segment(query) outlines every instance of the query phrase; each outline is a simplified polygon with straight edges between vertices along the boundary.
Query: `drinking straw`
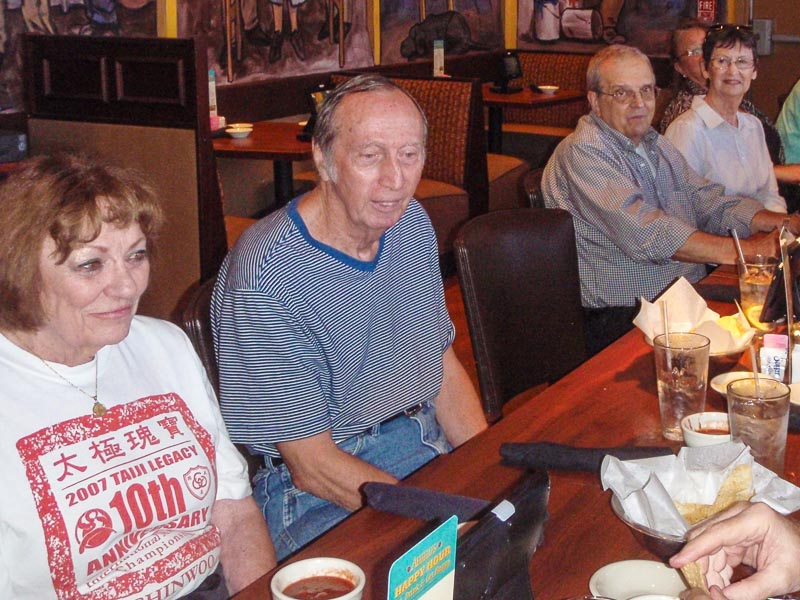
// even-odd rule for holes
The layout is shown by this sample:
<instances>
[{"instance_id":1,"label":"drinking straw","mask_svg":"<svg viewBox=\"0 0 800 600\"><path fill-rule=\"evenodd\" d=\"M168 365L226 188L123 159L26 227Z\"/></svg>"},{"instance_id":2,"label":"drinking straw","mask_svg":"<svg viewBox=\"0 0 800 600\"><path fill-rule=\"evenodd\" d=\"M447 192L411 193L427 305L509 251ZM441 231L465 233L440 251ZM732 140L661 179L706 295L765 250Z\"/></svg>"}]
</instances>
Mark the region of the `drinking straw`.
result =
<instances>
[{"instance_id":1,"label":"drinking straw","mask_svg":"<svg viewBox=\"0 0 800 600\"><path fill-rule=\"evenodd\" d=\"M664 331L664 343L667 350L666 353L667 367L670 372L672 370L671 359L671 353L669 337L669 320L667 303L664 299L660 301L662 312L662 316Z\"/></svg>"},{"instance_id":2,"label":"drinking straw","mask_svg":"<svg viewBox=\"0 0 800 600\"><path fill-rule=\"evenodd\" d=\"M762 396L760 386L760 380L757 367L755 346L751 344L749 348L750 352L752 368L755 390L756 398L761 400Z\"/></svg>"},{"instance_id":3,"label":"drinking straw","mask_svg":"<svg viewBox=\"0 0 800 600\"><path fill-rule=\"evenodd\" d=\"M734 240L736 250L738 255L739 269L742 274L746 273L746 265L743 253L737 231L734 229L730 230L732 236Z\"/></svg>"}]
</instances>

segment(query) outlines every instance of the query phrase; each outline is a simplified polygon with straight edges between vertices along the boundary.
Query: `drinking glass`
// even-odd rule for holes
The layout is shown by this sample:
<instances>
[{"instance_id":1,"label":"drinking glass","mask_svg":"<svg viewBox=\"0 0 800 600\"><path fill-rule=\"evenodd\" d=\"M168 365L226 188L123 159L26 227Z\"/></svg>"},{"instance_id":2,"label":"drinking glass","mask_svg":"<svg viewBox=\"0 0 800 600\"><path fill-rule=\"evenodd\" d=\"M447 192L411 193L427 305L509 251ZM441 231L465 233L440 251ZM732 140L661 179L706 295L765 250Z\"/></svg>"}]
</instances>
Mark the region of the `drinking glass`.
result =
<instances>
[{"instance_id":1,"label":"drinking glass","mask_svg":"<svg viewBox=\"0 0 800 600\"><path fill-rule=\"evenodd\" d=\"M741 308L753 328L761 332L769 332L775 330L777 324L768 322L761 322L759 318L766 298L769 287L778 264L777 258L757 255L753 256L745 256L744 268L739 265L739 283Z\"/></svg>"},{"instance_id":2,"label":"drinking glass","mask_svg":"<svg viewBox=\"0 0 800 600\"><path fill-rule=\"evenodd\" d=\"M707 337L694 333L671 333L657 336L654 341L654 348L660 413L664 437L671 440L682 441L683 435L680 422L685 416L703 411L705 407L710 341Z\"/></svg>"},{"instance_id":3,"label":"drinking glass","mask_svg":"<svg viewBox=\"0 0 800 600\"><path fill-rule=\"evenodd\" d=\"M781 382L765 378L759 378L759 393L756 392L755 381L750 378L735 380L728 384L727 391L728 410L732 440L739 440L749 446L754 459L762 465L779 475L783 474L790 407L790 388Z\"/></svg>"}]
</instances>

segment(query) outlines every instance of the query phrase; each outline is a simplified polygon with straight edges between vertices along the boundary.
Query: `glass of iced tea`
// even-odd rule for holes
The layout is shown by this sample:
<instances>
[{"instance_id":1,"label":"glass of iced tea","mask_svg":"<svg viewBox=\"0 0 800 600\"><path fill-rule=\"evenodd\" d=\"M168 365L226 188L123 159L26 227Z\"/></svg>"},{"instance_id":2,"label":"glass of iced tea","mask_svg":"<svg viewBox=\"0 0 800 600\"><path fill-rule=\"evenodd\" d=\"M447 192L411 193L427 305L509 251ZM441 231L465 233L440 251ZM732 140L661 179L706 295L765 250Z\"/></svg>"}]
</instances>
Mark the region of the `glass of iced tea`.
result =
<instances>
[{"instance_id":1,"label":"glass of iced tea","mask_svg":"<svg viewBox=\"0 0 800 600\"><path fill-rule=\"evenodd\" d=\"M773 332L776 327L775 323L765 322L760 321L760 317L770 284L778 264L777 258L756 255L754 256L745 256L745 264L739 266L739 278L740 300L742 309L752 327L761 332Z\"/></svg>"}]
</instances>

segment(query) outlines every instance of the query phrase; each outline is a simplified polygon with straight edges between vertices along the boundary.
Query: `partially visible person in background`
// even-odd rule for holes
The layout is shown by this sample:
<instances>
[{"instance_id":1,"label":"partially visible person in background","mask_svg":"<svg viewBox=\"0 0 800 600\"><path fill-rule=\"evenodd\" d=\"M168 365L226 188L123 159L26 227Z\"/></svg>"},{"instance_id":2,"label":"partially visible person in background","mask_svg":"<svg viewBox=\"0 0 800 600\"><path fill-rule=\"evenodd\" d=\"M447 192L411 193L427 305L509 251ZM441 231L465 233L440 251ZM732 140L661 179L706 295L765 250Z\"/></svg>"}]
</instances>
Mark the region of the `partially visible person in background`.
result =
<instances>
[{"instance_id":1,"label":"partially visible person in background","mask_svg":"<svg viewBox=\"0 0 800 600\"><path fill-rule=\"evenodd\" d=\"M670 565L679 568L693 561L698 562L710 592L709 594L697 589L687 591L681 594L682 600L759 600L800 590L800 523L780 515L764 503L741 502L703 522L689 532L689 541L680 552L670 559ZM755 569L755 573L735 583L729 583L733 569L741 564Z\"/></svg>"},{"instance_id":2,"label":"partially visible person in background","mask_svg":"<svg viewBox=\"0 0 800 600\"><path fill-rule=\"evenodd\" d=\"M681 22L673 32L671 44L671 54L675 70L679 77L672 93L673 97L667 105L660 120L658 131L663 134L675 119L690 108L694 97L698 95L706 95L709 81L703 71L703 59L702 46L710 26L696 19L688 19ZM784 160L780 136L771 120L747 98L742 98L740 109L758 118L764 128L765 136L773 164L783 164ZM744 28L744 26L730 26Z\"/></svg>"},{"instance_id":3,"label":"partially visible person in background","mask_svg":"<svg viewBox=\"0 0 800 600\"><path fill-rule=\"evenodd\" d=\"M0 186L0 421L3 425L0 447L0 598L22 600L66 598L140 598L221 600L245 587L277 564L267 530L251 493L246 464L229 439L208 377L187 336L172 323L136 315L138 303L148 284L151 252L163 216L155 192L132 172L67 154L32 158Z\"/></svg>"},{"instance_id":4,"label":"partially visible person in background","mask_svg":"<svg viewBox=\"0 0 800 600\"><path fill-rule=\"evenodd\" d=\"M741 110L740 106L757 74L756 38L751 29L733 25L720 25L710 29L703 42L701 68L703 76L709 83L706 96L694 95L690 108L671 123L664 134L682 153L691 167L702 176L725 187L725 195L743 195L757 200L773 212L786 212L786 202L780 194L771 159L766 145L763 127L757 118Z\"/></svg>"},{"instance_id":5,"label":"partially visible person in background","mask_svg":"<svg viewBox=\"0 0 800 600\"><path fill-rule=\"evenodd\" d=\"M780 113L776 122L776 126L784 146L785 154L787 163L800 163L800 80L798 80L783 103Z\"/></svg>"},{"instance_id":6,"label":"partially visible person in background","mask_svg":"<svg viewBox=\"0 0 800 600\"><path fill-rule=\"evenodd\" d=\"M658 131L663 134L671 122L690 108L694 96L707 94L707 82L702 72L702 46L709 25L696 19L689 19L681 22L673 32L671 47L671 55L678 78L672 91L666 90L662 91L662 95L667 94L668 101L660 96L658 107L662 115L658 120ZM781 195L785 198L789 212L795 212L800 206L800 161L786 159L780 134L769 117L756 107L749 98L744 97L740 106L741 110L753 115L761 122L770 156Z\"/></svg>"}]
</instances>

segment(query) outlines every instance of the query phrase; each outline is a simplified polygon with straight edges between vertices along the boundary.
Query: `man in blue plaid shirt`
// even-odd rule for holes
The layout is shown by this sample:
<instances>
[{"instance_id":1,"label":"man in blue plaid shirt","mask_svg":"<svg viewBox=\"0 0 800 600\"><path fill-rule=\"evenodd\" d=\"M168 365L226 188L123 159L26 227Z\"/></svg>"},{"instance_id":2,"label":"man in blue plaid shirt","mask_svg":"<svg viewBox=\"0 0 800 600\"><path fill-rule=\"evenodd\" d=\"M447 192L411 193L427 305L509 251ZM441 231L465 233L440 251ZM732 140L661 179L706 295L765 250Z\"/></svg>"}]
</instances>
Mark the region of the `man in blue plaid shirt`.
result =
<instances>
[{"instance_id":1,"label":"man in blue plaid shirt","mask_svg":"<svg viewBox=\"0 0 800 600\"><path fill-rule=\"evenodd\" d=\"M542 186L546 207L567 209L573 216L579 260L582 301L586 315L587 351L595 353L629 329L641 297L652 300L681 275L694 283L706 275L706 264L736 264L736 250L729 231L737 230L745 254L778 255L778 230L786 218L793 233L800 233L800 216L768 212L758 201L739 196L724 196L724 187L706 180L691 169L677 149L652 128L656 94L655 77L648 57L636 48L614 44L596 53L587 70L588 98L592 111L580 120L575 131L559 144L544 172Z\"/></svg>"}]
</instances>

